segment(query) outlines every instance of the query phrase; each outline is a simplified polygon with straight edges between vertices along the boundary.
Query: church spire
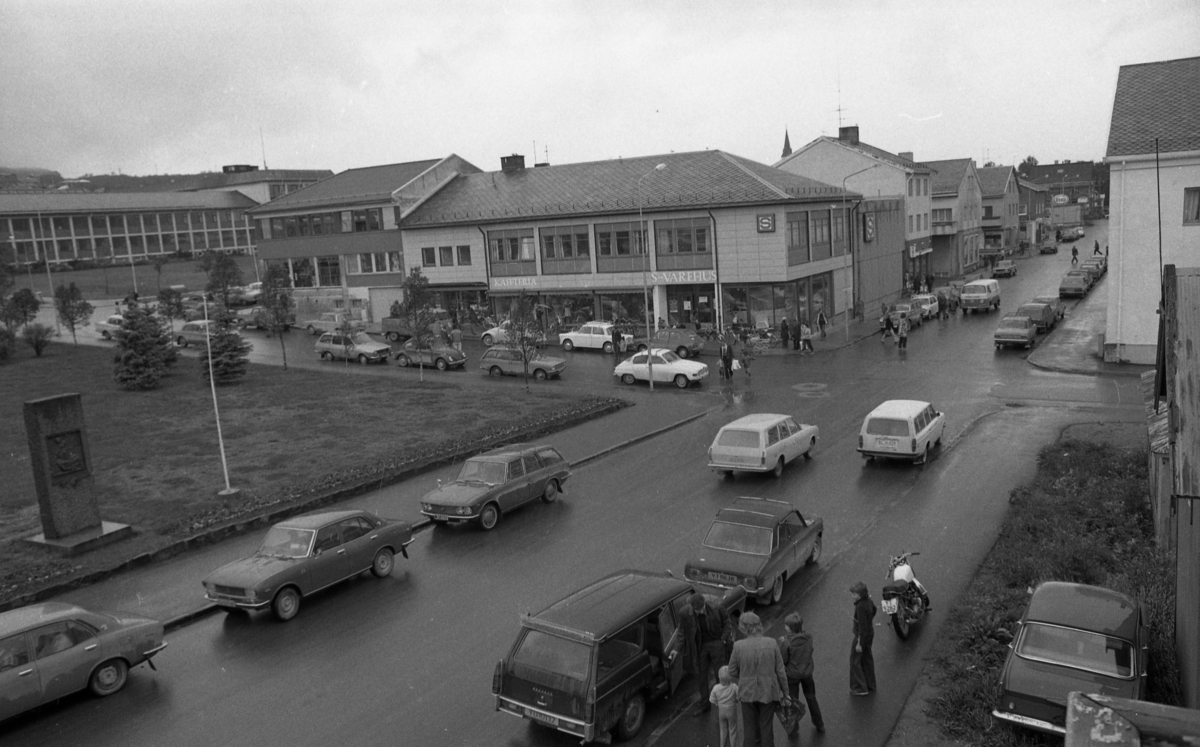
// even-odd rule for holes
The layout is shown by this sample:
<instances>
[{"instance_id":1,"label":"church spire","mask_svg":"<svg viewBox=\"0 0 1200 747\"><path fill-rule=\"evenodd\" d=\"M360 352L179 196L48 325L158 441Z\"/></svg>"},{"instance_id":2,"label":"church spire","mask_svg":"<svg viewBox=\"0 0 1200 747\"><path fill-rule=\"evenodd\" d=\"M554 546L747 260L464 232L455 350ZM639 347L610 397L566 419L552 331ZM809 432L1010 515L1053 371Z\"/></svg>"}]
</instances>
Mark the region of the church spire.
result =
<instances>
[{"instance_id":1,"label":"church spire","mask_svg":"<svg viewBox=\"0 0 1200 747\"><path fill-rule=\"evenodd\" d=\"M792 154L792 150L787 129L785 127L785 138L781 158L786 157Z\"/></svg>"}]
</instances>

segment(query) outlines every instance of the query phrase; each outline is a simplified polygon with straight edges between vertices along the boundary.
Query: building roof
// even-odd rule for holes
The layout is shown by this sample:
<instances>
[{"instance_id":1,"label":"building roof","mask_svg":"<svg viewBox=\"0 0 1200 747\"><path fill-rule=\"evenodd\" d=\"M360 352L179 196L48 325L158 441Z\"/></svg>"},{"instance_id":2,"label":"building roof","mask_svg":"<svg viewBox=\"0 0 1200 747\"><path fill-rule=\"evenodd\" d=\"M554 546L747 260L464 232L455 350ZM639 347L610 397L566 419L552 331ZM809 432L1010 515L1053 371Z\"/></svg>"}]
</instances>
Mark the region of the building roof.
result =
<instances>
[{"instance_id":1,"label":"building roof","mask_svg":"<svg viewBox=\"0 0 1200 747\"><path fill-rule=\"evenodd\" d=\"M784 158L774 164L775 168L798 156L808 149L819 143L830 143L853 151L857 151L871 157L888 163L911 173L926 174L931 171L926 164L918 163L861 141L853 143L830 136L821 136L797 150L792 156Z\"/></svg>"},{"instance_id":2,"label":"building roof","mask_svg":"<svg viewBox=\"0 0 1200 747\"><path fill-rule=\"evenodd\" d=\"M1120 66L1114 100L1106 157L1155 153L1155 139L1159 153L1200 150L1200 56L1175 60Z\"/></svg>"},{"instance_id":3,"label":"building roof","mask_svg":"<svg viewBox=\"0 0 1200 747\"><path fill-rule=\"evenodd\" d=\"M58 214L70 213L180 211L195 210L246 210L257 205L256 201L236 191L214 191L208 192L86 193L24 193L0 194L0 214L13 214L28 215L38 212Z\"/></svg>"},{"instance_id":4,"label":"building roof","mask_svg":"<svg viewBox=\"0 0 1200 747\"><path fill-rule=\"evenodd\" d=\"M1095 176L1096 164L1092 161L1076 161L1050 164L1045 164L1028 167L1024 177L1029 181L1052 188L1057 185L1080 183L1090 184Z\"/></svg>"},{"instance_id":5,"label":"building roof","mask_svg":"<svg viewBox=\"0 0 1200 747\"><path fill-rule=\"evenodd\" d=\"M253 212L257 214L282 210L312 209L326 207L373 202L391 202L392 193L442 161L444 159L430 159L418 161L368 167L347 170L271 201Z\"/></svg>"},{"instance_id":6,"label":"building roof","mask_svg":"<svg viewBox=\"0 0 1200 747\"><path fill-rule=\"evenodd\" d=\"M717 150L712 150L472 174L460 174L403 219L403 228L483 222L496 222L594 214L628 213L637 209L654 210L843 199L842 189ZM857 199L859 194L848 192L844 195ZM665 168L657 172L656 165L665 164Z\"/></svg>"},{"instance_id":7,"label":"building roof","mask_svg":"<svg viewBox=\"0 0 1200 747\"><path fill-rule=\"evenodd\" d=\"M1003 195L1010 179L1016 175L1012 166L995 166L993 167L981 167L976 170L980 184L983 197L999 197Z\"/></svg>"},{"instance_id":8,"label":"building roof","mask_svg":"<svg viewBox=\"0 0 1200 747\"><path fill-rule=\"evenodd\" d=\"M224 186L230 186L261 183L265 182L306 181L319 181L330 177L335 173L331 170L300 170L278 169L267 169L250 171L227 173L221 174L221 181Z\"/></svg>"},{"instance_id":9,"label":"building roof","mask_svg":"<svg viewBox=\"0 0 1200 747\"><path fill-rule=\"evenodd\" d=\"M1035 191L1045 192L1049 191L1048 186L1036 183L1024 178L1018 177L1018 183L1019 187Z\"/></svg>"},{"instance_id":10,"label":"building roof","mask_svg":"<svg viewBox=\"0 0 1200 747\"><path fill-rule=\"evenodd\" d=\"M951 193L956 195L965 175L971 167L973 160L968 158L925 162L924 165L930 168L934 173L932 181L934 195Z\"/></svg>"}]
</instances>

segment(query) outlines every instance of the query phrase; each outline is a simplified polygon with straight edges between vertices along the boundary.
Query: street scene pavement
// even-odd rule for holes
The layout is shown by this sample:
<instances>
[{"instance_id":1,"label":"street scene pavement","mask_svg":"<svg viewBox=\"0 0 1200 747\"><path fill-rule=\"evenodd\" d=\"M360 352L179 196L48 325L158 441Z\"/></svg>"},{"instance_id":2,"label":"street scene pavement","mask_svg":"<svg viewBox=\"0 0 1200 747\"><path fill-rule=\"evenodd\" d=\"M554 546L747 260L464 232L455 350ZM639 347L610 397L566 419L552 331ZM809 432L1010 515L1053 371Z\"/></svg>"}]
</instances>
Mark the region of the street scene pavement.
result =
<instances>
[{"instance_id":1,"label":"street scene pavement","mask_svg":"<svg viewBox=\"0 0 1200 747\"><path fill-rule=\"evenodd\" d=\"M906 353L880 338L877 320L869 317L829 331L812 356L771 349L728 383L714 376L690 390L622 386L611 377L613 358L599 353L555 351L570 361L563 379L535 385L627 397L633 406L545 438L576 466L561 501L528 505L485 533L472 526L431 527L418 520L420 497L454 475L458 465L442 468L339 504L417 523L416 539L388 579L360 578L304 600L300 616L284 626L264 614L223 614L206 605L200 583L214 568L255 551L263 532L248 533L60 595L62 601L168 621L170 648L157 658L158 672L137 668L123 691L103 701L78 694L13 719L0 728L4 745L184 745L327 744L353 732L353 743L465 745L568 745L578 741L493 710L490 675L517 635L520 614L537 611L590 581L622 568L681 573L717 510L742 494L785 500L825 523L821 561L788 581L780 604L755 608L771 636L779 636L784 615L797 610L815 639L815 682L828 729L820 744L886 745L947 613L993 542L1012 490L1032 478L1038 451L1074 423L1142 421L1136 367L1102 363L1096 343L1104 321L1106 282L1084 299L1070 304L1065 320L1028 351L994 349L992 338L999 314L960 315L927 322L912 334ZM848 695L851 585L862 580L877 600L890 555L920 551L913 568L931 595L935 611L908 641L898 641L878 615L875 654L880 690L868 699ZM740 474L726 481L708 469L706 449L721 425L751 412L784 412L822 429L813 460L791 464L780 478ZM898 398L927 400L947 414L947 437L926 466L863 461L855 450L862 417L879 402ZM697 687L689 676L671 697L651 704L646 726L633 745L716 745L716 716L693 717ZM1002 280L1002 312L1056 288L1070 255L1018 256L1018 276ZM420 376L415 370L319 362L306 333L288 334L288 365L327 370L330 376ZM481 395L523 382L491 379L468 365L467 371L423 374L466 382ZM250 331L258 363L278 365L279 341ZM1090 228L1081 246L1106 242L1104 224ZM806 718L799 729L802 744L819 738ZM467 341L469 359L477 361L482 343ZM86 343L112 345L89 334Z\"/></svg>"}]
</instances>

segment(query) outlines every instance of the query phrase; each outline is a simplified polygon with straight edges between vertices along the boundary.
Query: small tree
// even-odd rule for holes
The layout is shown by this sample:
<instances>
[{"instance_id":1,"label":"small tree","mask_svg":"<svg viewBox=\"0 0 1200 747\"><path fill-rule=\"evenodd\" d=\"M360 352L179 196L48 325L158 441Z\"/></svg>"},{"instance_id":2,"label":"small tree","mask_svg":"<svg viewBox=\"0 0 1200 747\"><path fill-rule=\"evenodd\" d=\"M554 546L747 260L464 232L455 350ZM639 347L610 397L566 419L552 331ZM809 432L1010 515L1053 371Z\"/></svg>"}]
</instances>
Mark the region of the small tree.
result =
<instances>
[{"instance_id":1,"label":"small tree","mask_svg":"<svg viewBox=\"0 0 1200 747\"><path fill-rule=\"evenodd\" d=\"M69 285L59 284L54 290L54 301L56 312L61 323L69 329L75 344L77 344L77 328L90 325L90 318L94 311L94 307L82 297L82 292L72 281Z\"/></svg>"},{"instance_id":2,"label":"small tree","mask_svg":"<svg viewBox=\"0 0 1200 747\"><path fill-rule=\"evenodd\" d=\"M11 328L28 324L35 318L40 307L41 303L30 289L23 288L12 294L4 304L2 312L5 324Z\"/></svg>"},{"instance_id":3,"label":"small tree","mask_svg":"<svg viewBox=\"0 0 1200 747\"><path fill-rule=\"evenodd\" d=\"M428 289L428 279L423 274L420 267L413 267L403 281L403 289L405 301L402 308L402 316L411 333L414 344L418 351L431 349L435 335L432 327L437 318L430 305L431 295ZM424 356L418 355L418 364L421 382L423 380L423 364Z\"/></svg>"},{"instance_id":4,"label":"small tree","mask_svg":"<svg viewBox=\"0 0 1200 747\"><path fill-rule=\"evenodd\" d=\"M15 283L15 276L12 270L5 264L0 264L0 299L6 299L11 289Z\"/></svg>"},{"instance_id":5,"label":"small tree","mask_svg":"<svg viewBox=\"0 0 1200 747\"><path fill-rule=\"evenodd\" d=\"M177 290L168 288L159 291L157 297L158 304L157 309L159 315L167 321L169 330L173 333L173 321L185 319L186 312L183 302L182 294Z\"/></svg>"},{"instance_id":6,"label":"small tree","mask_svg":"<svg viewBox=\"0 0 1200 747\"><path fill-rule=\"evenodd\" d=\"M262 293L259 300L269 333L277 335L280 341L284 371L287 369L286 346L284 342L283 333L289 330L294 320L294 304L291 293L291 282L287 266L282 264L270 264L263 279Z\"/></svg>"},{"instance_id":7,"label":"small tree","mask_svg":"<svg viewBox=\"0 0 1200 747\"><path fill-rule=\"evenodd\" d=\"M1018 170L1020 173L1025 174L1029 173L1033 167L1037 166L1039 162L1033 155L1028 155L1021 163Z\"/></svg>"},{"instance_id":8,"label":"small tree","mask_svg":"<svg viewBox=\"0 0 1200 747\"><path fill-rule=\"evenodd\" d=\"M520 354L523 362L525 385L529 390L529 363L540 355L540 349L544 343L543 333L536 315L534 299L528 297L523 290L511 303L509 314L508 345Z\"/></svg>"},{"instance_id":9,"label":"small tree","mask_svg":"<svg viewBox=\"0 0 1200 747\"><path fill-rule=\"evenodd\" d=\"M162 321L150 313L146 305L131 303L124 312L121 328L112 333L118 347L114 359L114 379L118 385L127 390L144 390L156 388L160 380L177 360L178 354L171 341L171 336Z\"/></svg>"},{"instance_id":10,"label":"small tree","mask_svg":"<svg viewBox=\"0 0 1200 747\"><path fill-rule=\"evenodd\" d=\"M244 376L248 368L248 356L251 346L240 334L226 326L218 325L218 329L210 337L211 354L207 349L201 351L200 364L203 379L207 382L211 373L217 385L222 385L232 383Z\"/></svg>"},{"instance_id":11,"label":"small tree","mask_svg":"<svg viewBox=\"0 0 1200 747\"><path fill-rule=\"evenodd\" d=\"M199 263L200 267L207 275L206 291L220 298L224 307L228 308L232 289L242 285L243 279L241 271L232 255L223 252L213 251L207 251L202 255Z\"/></svg>"},{"instance_id":12,"label":"small tree","mask_svg":"<svg viewBox=\"0 0 1200 747\"><path fill-rule=\"evenodd\" d=\"M161 281L163 268L168 264L169 260L168 255L160 254L154 256L151 260L151 264L156 273L156 289L161 292Z\"/></svg>"},{"instance_id":13,"label":"small tree","mask_svg":"<svg viewBox=\"0 0 1200 747\"><path fill-rule=\"evenodd\" d=\"M16 338L14 333L7 327L0 327L0 362L6 361L13 356L16 350Z\"/></svg>"},{"instance_id":14,"label":"small tree","mask_svg":"<svg viewBox=\"0 0 1200 747\"><path fill-rule=\"evenodd\" d=\"M49 345L54 334L55 330L47 325L37 323L26 324L22 332L22 338L33 350L36 357L40 357L44 351Z\"/></svg>"}]
</instances>

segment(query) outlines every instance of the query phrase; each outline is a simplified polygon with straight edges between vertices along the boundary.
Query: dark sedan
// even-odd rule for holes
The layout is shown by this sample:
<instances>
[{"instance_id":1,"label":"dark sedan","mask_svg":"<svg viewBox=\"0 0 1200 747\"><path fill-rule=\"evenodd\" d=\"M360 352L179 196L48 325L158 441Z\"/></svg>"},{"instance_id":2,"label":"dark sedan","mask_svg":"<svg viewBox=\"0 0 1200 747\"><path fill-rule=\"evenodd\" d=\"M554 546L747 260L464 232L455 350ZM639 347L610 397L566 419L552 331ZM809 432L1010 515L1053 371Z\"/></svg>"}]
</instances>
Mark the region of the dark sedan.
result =
<instances>
[{"instance_id":1,"label":"dark sedan","mask_svg":"<svg viewBox=\"0 0 1200 747\"><path fill-rule=\"evenodd\" d=\"M727 589L741 586L749 594L754 594L760 604L776 604L782 597L783 583L806 565L814 563L820 558L824 522L818 517L805 518L789 502L755 497L740 497L730 506L719 511L706 536L701 550L685 564L685 577L692 582Z\"/></svg>"},{"instance_id":2,"label":"dark sedan","mask_svg":"<svg viewBox=\"0 0 1200 747\"><path fill-rule=\"evenodd\" d=\"M223 566L203 581L207 599L229 610L258 610L270 608L280 621L290 620L298 613L301 598L369 570L378 578L390 577L394 566L394 554L398 552L408 558L406 547L412 540L412 527L407 522L384 520L363 510L343 510L310 514L287 520L271 527L256 555Z\"/></svg>"}]
</instances>

